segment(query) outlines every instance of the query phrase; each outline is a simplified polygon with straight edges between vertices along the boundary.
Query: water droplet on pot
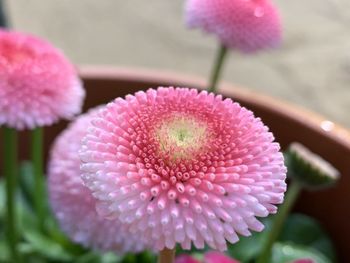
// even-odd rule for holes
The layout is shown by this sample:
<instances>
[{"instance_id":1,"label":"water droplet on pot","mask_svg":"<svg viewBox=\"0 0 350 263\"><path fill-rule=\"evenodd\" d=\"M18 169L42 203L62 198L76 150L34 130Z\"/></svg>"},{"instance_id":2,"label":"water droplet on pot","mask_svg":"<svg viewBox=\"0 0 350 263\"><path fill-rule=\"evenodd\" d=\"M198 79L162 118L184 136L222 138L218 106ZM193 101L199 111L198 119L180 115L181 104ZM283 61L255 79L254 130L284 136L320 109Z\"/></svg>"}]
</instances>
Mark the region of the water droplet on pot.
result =
<instances>
[{"instance_id":1,"label":"water droplet on pot","mask_svg":"<svg viewBox=\"0 0 350 263\"><path fill-rule=\"evenodd\" d=\"M330 121L326 120L321 123L321 127L324 131L328 131L327 132L332 130L334 127L334 123Z\"/></svg>"}]
</instances>

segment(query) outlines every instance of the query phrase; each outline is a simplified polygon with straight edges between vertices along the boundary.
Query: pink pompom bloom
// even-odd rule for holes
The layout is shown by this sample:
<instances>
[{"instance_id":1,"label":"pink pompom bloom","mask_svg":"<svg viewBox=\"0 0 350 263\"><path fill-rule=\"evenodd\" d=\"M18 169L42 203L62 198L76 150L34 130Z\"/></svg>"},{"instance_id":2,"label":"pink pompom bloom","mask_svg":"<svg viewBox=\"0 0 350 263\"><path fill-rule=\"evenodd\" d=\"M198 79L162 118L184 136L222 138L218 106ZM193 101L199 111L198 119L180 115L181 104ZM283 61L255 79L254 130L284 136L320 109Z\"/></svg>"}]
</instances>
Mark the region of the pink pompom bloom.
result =
<instances>
[{"instance_id":1,"label":"pink pompom bloom","mask_svg":"<svg viewBox=\"0 0 350 263\"><path fill-rule=\"evenodd\" d=\"M61 52L45 41L33 36L22 33L0 30L0 125L5 125L17 129L32 129L39 126L51 125L61 118L70 118L81 111L82 104L85 94L85 92L74 68Z\"/></svg>"},{"instance_id":2,"label":"pink pompom bloom","mask_svg":"<svg viewBox=\"0 0 350 263\"><path fill-rule=\"evenodd\" d=\"M243 52L253 52L267 48L272 48L278 46L281 41L281 37L282 33L280 17L277 8L268 0L187 0L186 9L185 13L187 25L194 28L200 28L207 32L215 34L219 39L223 45L229 48L237 49Z\"/></svg>"},{"instance_id":3,"label":"pink pompom bloom","mask_svg":"<svg viewBox=\"0 0 350 263\"><path fill-rule=\"evenodd\" d=\"M314 260L305 258L306 259L299 259L292 262L293 263L316 263Z\"/></svg>"},{"instance_id":4,"label":"pink pompom bloom","mask_svg":"<svg viewBox=\"0 0 350 263\"><path fill-rule=\"evenodd\" d=\"M198 260L188 255L181 255L176 258L175 263L221 263L238 263L240 262L236 260L229 257L222 253L214 251L210 251L206 253L205 253L202 261L201 262Z\"/></svg>"},{"instance_id":5,"label":"pink pompom bloom","mask_svg":"<svg viewBox=\"0 0 350 263\"><path fill-rule=\"evenodd\" d=\"M214 251L210 251L206 253L205 253L202 261L200 261L196 259L189 255L184 254L176 257L175 262L176 263L227 263L240 263L240 261L238 261L229 257L222 253ZM289 263L314 263L316 262L311 259L300 259L293 261Z\"/></svg>"},{"instance_id":6,"label":"pink pompom bloom","mask_svg":"<svg viewBox=\"0 0 350 263\"><path fill-rule=\"evenodd\" d=\"M238 263L240 262L236 260L229 257L222 253L214 251L210 251L206 253L205 253L203 262L206 263Z\"/></svg>"},{"instance_id":7,"label":"pink pompom bloom","mask_svg":"<svg viewBox=\"0 0 350 263\"><path fill-rule=\"evenodd\" d=\"M118 222L104 219L98 216L96 209L96 202L91 193L84 185L80 177L80 160L78 152L81 144L81 140L86 133L86 127L89 125L91 116L97 113L97 109L94 110L77 118L56 140L51 151L51 155L48 172L48 186L51 206L63 231L68 234L73 241L88 247L101 250L111 250L119 252L137 252L145 248L143 243L137 238L130 234L125 227Z\"/></svg>"},{"instance_id":8,"label":"pink pompom bloom","mask_svg":"<svg viewBox=\"0 0 350 263\"><path fill-rule=\"evenodd\" d=\"M175 262L176 263L200 263L200 261L196 259L189 255L185 254L181 255L180 255L176 257Z\"/></svg>"},{"instance_id":9,"label":"pink pompom bloom","mask_svg":"<svg viewBox=\"0 0 350 263\"><path fill-rule=\"evenodd\" d=\"M237 233L246 236L251 234L249 230L261 231L264 227L255 217L264 217L277 211L275 204L281 203L286 189L285 179L286 171L279 145L273 142L274 138L259 118L255 118L253 113L228 99L223 100L222 96L186 88L158 88L126 96L126 100L119 98L109 104L94 118L88 134L84 139L80 155L82 160L83 180L99 201L98 212L109 218L117 217L126 224L130 224L130 230L146 240L160 250L166 247L172 250L177 242L185 249L190 249L192 241L196 248L203 248L206 243L214 249L226 250L226 240L232 243L238 242Z\"/></svg>"}]
</instances>

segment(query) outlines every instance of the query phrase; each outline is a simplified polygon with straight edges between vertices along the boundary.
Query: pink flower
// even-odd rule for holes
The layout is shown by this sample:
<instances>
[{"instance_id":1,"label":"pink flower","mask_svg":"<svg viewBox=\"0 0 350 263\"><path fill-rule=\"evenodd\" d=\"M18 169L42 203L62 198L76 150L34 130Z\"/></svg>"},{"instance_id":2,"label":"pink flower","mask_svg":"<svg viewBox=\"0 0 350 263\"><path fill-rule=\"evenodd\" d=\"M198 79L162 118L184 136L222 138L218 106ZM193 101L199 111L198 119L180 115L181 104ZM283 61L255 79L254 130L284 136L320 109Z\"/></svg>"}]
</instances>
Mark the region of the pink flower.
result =
<instances>
[{"instance_id":1,"label":"pink flower","mask_svg":"<svg viewBox=\"0 0 350 263\"><path fill-rule=\"evenodd\" d=\"M210 251L205 253L203 259L202 263L240 263L240 261L238 261L229 257L222 253L215 251ZM176 257L175 262L176 263L200 263L202 262L198 260L189 255L184 254ZM293 263L316 263L311 259L299 259L292 262Z\"/></svg>"},{"instance_id":2,"label":"pink flower","mask_svg":"<svg viewBox=\"0 0 350 263\"><path fill-rule=\"evenodd\" d=\"M204 254L203 263L239 263L239 261L237 261L229 257L222 253L214 251L211 251ZM176 258L175 263L199 263L201 262L188 255L181 255Z\"/></svg>"},{"instance_id":3,"label":"pink flower","mask_svg":"<svg viewBox=\"0 0 350 263\"><path fill-rule=\"evenodd\" d=\"M160 250L166 247L172 250L177 242L185 249L190 249L192 241L196 248L203 248L205 243L215 249L226 250L226 241L233 243L238 241L238 234L250 236L250 230L261 231L264 227L255 217L264 217L277 211L275 204L281 203L286 189L285 179L286 171L279 145L273 141L273 136L259 118L255 118L253 113L228 99L223 100L222 96L186 88L158 88L126 96L126 100L119 98L108 104L93 120L81 150L83 180L99 201L98 210L101 215L111 218L116 217L124 223L130 225L130 230Z\"/></svg>"},{"instance_id":4,"label":"pink flower","mask_svg":"<svg viewBox=\"0 0 350 263\"><path fill-rule=\"evenodd\" d=\"M277 8L268 0L187 0L186 9L185 13L187 25L194 28L200 28L207 32L215 34L219 39L223 45L229 48L237 49L243 52L254 52L262 49L276 47L280 43L282 33L280 17Z\"/></svg>"},{"instance_id":5,"label":"pink flower","mask_svg":"<svg viewBox=\"0 0 350 263\"><path fill-rule=\"evenodd\" d=\"M86 133L86 128L90 122L90 118L99 110L95 109L83 115L75 120L56 140L51 151L51 155L48 172L48 184L51 206L64 232L68 234L74 241L88 247L103 250L113 250L119 252L124 252L131 251L136 252L144 249L144 244L126 230L126 228L117 221L113 221L100 218L97 214L95 209L96 203L89 190L84 186L80 176L80 159L78 153L81 144L81 140Z\"/></svg>"},{"instance_id":6,"label":"pink flower","mask_svg":"<svg viewBox=\"0 0 350 263\"><path fill-rule=\"evenodd\" d=\"M310 259L306 259L308 258L304 259L299 259L292 262L294 263L316 263L314 260Z\"/></svg>"},{"instance_id":7,"label":"pink flower","mask_svg":"<svg viewBox=\"0 0 350 263\"><path fill-rule=\"evenodd\" d=\"M207 252L204 256L204 263L239 263L239 261L237 261L227 256L222 253L221 253L214 251L209 251L211 252Z\"/></svg>"},{"instance_id":8,"label":"pink flower","mask_svg":"<svg viewBox=\"0 0 350 263\"><path fill-rule=\"evenodd\" d=\"M85 93L74 68L59 50L56 49L47 42L36 37L21 33L0 30L0 125L5 125L17 129L32 129L39 126L51 125L61 118L70 118L80 112Z\"/></svg>"},{"instance_id":9,"label":"pink flower","mask_svg":"<svg viewBox=\"0 0 350 263\"><path fill-rule=\"evenodd\" d=\"M175 260L175 263L199 263L201 262L195 259L192 256L184 254L183 255L177 256Z\"/></svg>"}]
</instances>

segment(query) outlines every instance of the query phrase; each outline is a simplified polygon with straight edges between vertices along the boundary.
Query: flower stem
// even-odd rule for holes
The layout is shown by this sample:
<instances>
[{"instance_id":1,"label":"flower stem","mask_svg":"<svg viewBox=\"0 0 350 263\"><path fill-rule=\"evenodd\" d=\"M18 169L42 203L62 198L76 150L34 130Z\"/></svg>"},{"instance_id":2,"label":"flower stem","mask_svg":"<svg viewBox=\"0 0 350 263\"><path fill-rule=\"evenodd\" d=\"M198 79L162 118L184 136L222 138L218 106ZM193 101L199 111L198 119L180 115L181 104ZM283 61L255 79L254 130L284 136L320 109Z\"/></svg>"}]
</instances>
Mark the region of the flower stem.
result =
<instances>
[{"instance_id":1,"label":"flower stem","mask_svg":"<svg viewBox=\"0 0 350 263\"><path fill-rule=\"evenodd\" d=\"M214 67L212 70L212 71L208 88L209 93L210 92L216 92L218 83L224 62L225 59L227 54L228 49L225 46L221 45L220 44L216 57Z\"/></svg>"},{"instance_id":2,"label":"flower stem","mask_svg":"<svg viewBox=\"0 0 350 263\"><path fill-rule=\"evenodd\" d=\"M262 252L258 258L257 263L266 263L270 262L272 248L274 243L277 239L282 229L284 223L299 194L302 188L302 186L297 180L293 180L290 185L287 192L284 203L280 207L278 212L274 218L272 223L272 227L269 232L266 242L263 245Z\"/></svg>"},{"instance_id":3,"label":"flower stem","mask_svg":"<svg viewBox=\"0 0 350 263\"><path fill-rule=\"evenodd\" d=\"M173 263L175 258L175 248L173 249L169 249L165 248L161 251L160 251L158 259L158 263Z\"/></svg>"},{"instance_id":4,"label":"flower stem","mask_svg":"<svg viewBox=\"0 0 350 263\"><path fill-rule=\"evenodd\" d=\"M43 163L43 128L37 128L32 131L32 145L31 154L33 166L34 180L34 204L37 216L39 229L44 230L45 210L45 186L44 182Z\"/></svg>"},{"instance_id":5,"label":"flower stem","mask_svg":"<svg viewBox=\"0 0 350 263\"><path fill-rule=\"evenodd\" d=\"M4 172L6 180L6 210L7 208L6 218L7 240L10 252L11 258L11 262L19 262L19 255L17 249L18 238L16 206L16 192L18 183L17 176L17 133L15 129L5 127L3 130L3 135L4 139L3 143L4 155Z\"/></svg>"},{"instance_id":6,"label":"flower stem","mask_svg":"<svg viewBox=\"0 0 350 263\"><path fill-rule=\"evenodd\" d=\"M4 1L2 0L0 0L0 27L8 27L8 23L7 18L5 13L6 9L5 11Z\"/></svg>"}]
</instances>

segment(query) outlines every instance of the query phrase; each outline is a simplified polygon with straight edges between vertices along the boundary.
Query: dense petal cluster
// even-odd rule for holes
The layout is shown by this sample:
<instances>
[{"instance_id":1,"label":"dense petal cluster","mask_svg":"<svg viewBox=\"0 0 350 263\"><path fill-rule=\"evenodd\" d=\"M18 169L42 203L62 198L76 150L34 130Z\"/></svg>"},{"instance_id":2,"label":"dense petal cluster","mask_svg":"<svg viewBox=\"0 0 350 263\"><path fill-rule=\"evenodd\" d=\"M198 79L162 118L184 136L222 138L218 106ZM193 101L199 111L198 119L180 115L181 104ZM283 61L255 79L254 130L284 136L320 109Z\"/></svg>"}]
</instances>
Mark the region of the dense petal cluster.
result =
<instances>
[{"instance_id":1,"label":"dense petal cluster","mask_svg":"<svg viewBox=\"0 0 350 263\"><path fill-rule=\"evenodd\" d=\"M86 133L86 127L89 125L91 116L97 113L97 108L88 113L79 117L56 139L51 152L48 174L48 186L51 206L58 220L61 227L73 240L86 246L101 250L111 250L119 252L126 252L130 251L135 252L142 250L144 247L143 243L137 238L130 234L125 227L115 220L107 220L99 217L96 211L96 202L91 193L84 185L80 177L80 160L78 152L81 144L81 140Z\"/></svg>"},{"instance_id":2,"label":"dense petal cluster","mask_svg":"<svg viewBox=\"0 0 350 263\"><path fill-rule=\"evenodd\" d=\"M282 33L280 17L277 9L270 0L187 0L185 14L186 18L186 22L189 27L200 28L207 32L215 34L225 47L237 49L243 52L253 52L261 49L277 47L280 42Z\"/></svg>"},{"instance_id":3,"label":"dense petal cluster","mask_svg":"<svg viewBox=\"0 0 350 263\"><path fill-rule=\"evenodd\" d=\"M215 249L226 250L226 240L232 243L238 241L238 234L246 236L250 235L250 230L261 231L264 227L255 217L264 217L277 211L276 205L282 202L286 186L285 182L286 170L279 144L274 142L273 136L259 118L255 118L252 112L229 99L223 99L221 95L184 88L162 88L150 89L146 92L141 91L124 99L118 98L104 107L94 119L88 133L84 139L80 154L82 161L82 178L98 200L98 210L101 215L111 218L116 217L124 223L130 225L130 230L155 245L156 249L173 248L177 242L185 249L190 249L192 242L196 248L202 248L206 244Z\"/></svg>"},{"instance_id":4,"label":"dense petal cluster","mask_svg":"<svg viewBox=\"0 0 350 263\"><path fill-rule=\"evenodd\" d=\"M0 125L5 125L17 129L31 129L40 126L50 125L61 118L70 118L81 111L82 104L85 94L82 84L78 77L74 68L61 52L45 41L33 36L22 33L0 30Z\"/></svg>"}]
</instances>

